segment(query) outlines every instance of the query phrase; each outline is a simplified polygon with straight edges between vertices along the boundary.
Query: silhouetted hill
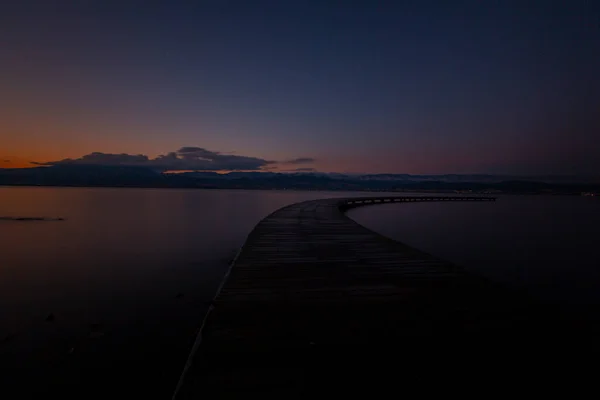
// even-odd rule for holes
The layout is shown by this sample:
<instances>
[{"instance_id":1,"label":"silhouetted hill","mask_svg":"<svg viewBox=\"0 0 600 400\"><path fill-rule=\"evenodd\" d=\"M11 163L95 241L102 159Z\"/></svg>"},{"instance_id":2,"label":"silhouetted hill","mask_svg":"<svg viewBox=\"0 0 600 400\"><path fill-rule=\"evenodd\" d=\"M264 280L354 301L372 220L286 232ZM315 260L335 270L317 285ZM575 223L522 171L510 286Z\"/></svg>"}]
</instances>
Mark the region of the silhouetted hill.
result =
<instances>
[{"instance_id":1,"label":"silhouetted hill","mask_svg":"<svg viewBox=\"0 0 600 400\"><path fill-rule=\"evenodd\" d=\"M0 170L0 184L21 185L66 186L146 186L163 185L167 180L164 175L147 168L123 166L69 165L56 165L58 166L18 169Z\"/></svg>"},{"instance_id":2,"label":"silhouetted hill","mask_svg":"<svg viewBox=\"0 0 600 400\"><path fill-rule=\"evenodd\" d=\"M70 186L131 187L258 189L328 190L407 191L433 191L440 192L469 191L481 193L549 193L576 194L600 191L600 183L554 183L550 180L516 179L491 175L434 175L378 174L356 175L316 173L233 172L222 174L211 172L163 173L144 167L83 165L57 165L57 166L22 169L0 169L0 185Z\"/></svg>"}]
</instances>

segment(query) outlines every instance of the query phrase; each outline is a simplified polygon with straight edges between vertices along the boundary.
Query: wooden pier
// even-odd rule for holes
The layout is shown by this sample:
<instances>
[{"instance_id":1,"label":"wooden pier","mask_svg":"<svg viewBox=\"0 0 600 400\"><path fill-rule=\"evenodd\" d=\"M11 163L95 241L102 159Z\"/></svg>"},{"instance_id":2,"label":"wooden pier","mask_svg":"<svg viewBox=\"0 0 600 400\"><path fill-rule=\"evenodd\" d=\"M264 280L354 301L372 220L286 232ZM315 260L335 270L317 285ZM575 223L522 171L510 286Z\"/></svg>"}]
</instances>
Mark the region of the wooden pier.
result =
<instances>
[{"instance_id":1,"label":"wooden pier","mask_svg":"<svg viewBox=\"0 0 600 400\"><path fill-rule=\"evenodd\" d=\"M383 381L381 370L408 368L423 360L432 363L475 355L538 357L552 344L552 354L556 355L558 347L569 350L570 343L558 345L556 341L571 337L560 318L544 308L534 305L526 298L440 259L382 236L360 225L345 215L345 210L366 205L413 202L494 201L488 197L392 197L388 196L307 201L282 208L262 220L250 234L217 294L205 319L175 394L175 399L210 398L233 398L267 394L285 397L316 396L326 387L339 394L374 385L374 380Z\"/></svg>"}]
</instances>

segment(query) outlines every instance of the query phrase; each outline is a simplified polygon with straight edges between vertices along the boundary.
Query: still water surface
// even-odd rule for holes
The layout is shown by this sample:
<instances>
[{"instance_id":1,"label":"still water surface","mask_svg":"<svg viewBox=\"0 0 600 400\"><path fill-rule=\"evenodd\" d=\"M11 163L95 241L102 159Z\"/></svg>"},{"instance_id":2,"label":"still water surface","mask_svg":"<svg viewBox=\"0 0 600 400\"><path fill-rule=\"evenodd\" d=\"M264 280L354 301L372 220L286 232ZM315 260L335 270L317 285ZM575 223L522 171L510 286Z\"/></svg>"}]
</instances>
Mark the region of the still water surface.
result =
<instances>
[{"instance_id":1,"label":"still water surface","mask_svg":"<svg viewBox=\"0 0 600 400\"><path fill-rule=\"evenodd\" d=\"M569 196L500 196L496 202L454 203L411 203L360 208L350 211L349 216L363 225L384 235L455 263L465 268L511 286L521 288L540 299L568 308L572 312L586 313L587 317L598 318L600 306L600 198Z\"/></svg>"},{"instance_id":2,"label":"still water surface","mask_svg":"<svg viewBox=\"0 0 600 400\"><path fill-rule=\"evenodd\" d=\"M1 376L6 381L22 379L36 382L36 390L57 392L77 381L100 383L105 392L133 392L145 398L168 398L174 387L203 316L230 260L258 221L276 209L295 202L318 198L369 195L364 193L326 192L127 189L51 188L6 188L0 188L0 217L63 217L66 221L0 221L0 367L8 373ZM522 287L541 298L584 311L594 317L600 301L600 268L598 250L600 239L600 202L595 199L575 197L504 196L494 203L424 203L383 205L350 210L350 216L367 227L507 284Z\"/></svg>"},{"instance_id":3,"label":"still water surface","mask_svg":"<svg viewBox=\"0 0 600 400\"><path fill-rule=\"evenodd\" d=\"M172 392L207 307L229 263L253 227L266 215L288 204L316 198L364 195L360 193L326 192L128 189L86 188L30 188L0 187L0 217L62 217L64 221L0 221L0 368L11 373L0 376L7 380L24 378L42 388L44 381L55 389L85 378L93 384L101 382L106 391L137 387L134 393L166 398ZM91 367L100 368L96 373L85 375Z\"/></svg>"}]
</instances>

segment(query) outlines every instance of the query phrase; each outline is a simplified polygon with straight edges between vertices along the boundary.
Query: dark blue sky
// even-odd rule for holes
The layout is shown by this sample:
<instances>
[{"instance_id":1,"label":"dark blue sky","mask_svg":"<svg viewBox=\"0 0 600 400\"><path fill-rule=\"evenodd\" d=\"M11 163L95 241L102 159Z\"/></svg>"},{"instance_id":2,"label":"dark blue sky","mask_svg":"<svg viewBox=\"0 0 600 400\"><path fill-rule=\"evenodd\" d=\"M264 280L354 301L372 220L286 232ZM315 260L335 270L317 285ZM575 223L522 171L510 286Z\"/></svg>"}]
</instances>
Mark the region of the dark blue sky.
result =
<instances>
[{"instance_id":1,"label":"dark blue sky","mask_svg":"<svg viewBox=\"0 0 600 400\"><path fill-rule=\"evenodd\" d=\"M286 160L299 157L316 158L313 167L327 172L476 173L600 173L600 11L599 2L589 0L555 1L226 1L22 1L0 8L0 141L0 157L13 163L77 158L91 152L145 154L152 158L188 146L268 160Z\"/></svg>"}]
</instances>

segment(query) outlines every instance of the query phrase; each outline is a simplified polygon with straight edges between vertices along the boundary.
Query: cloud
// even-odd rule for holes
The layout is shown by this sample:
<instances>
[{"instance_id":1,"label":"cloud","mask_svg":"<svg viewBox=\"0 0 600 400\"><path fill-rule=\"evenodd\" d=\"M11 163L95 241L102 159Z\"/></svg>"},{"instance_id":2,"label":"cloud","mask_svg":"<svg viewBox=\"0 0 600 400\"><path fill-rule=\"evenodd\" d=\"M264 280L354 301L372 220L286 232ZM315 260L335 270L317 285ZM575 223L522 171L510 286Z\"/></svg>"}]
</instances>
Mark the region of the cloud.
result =
<instances>
[{"instance_id":1,"label":"cloud","mask_svg":"<svg viewBox=\"0 0 600 400\"><path fill-rule=\"evenodd\" d=\"M297 168L295 169L285 171L287 172L316 172L316 169L314 168Z\"/></svg>"},{"instance_id":2,"label":"cloud","mask_svg":"<svg viewBox=\"0 0 600 400\"><path fill-rule=\"evenodd\" d=\"M312 163L316 161L314 158L304 157L300 157L302 158L298 158L285 161L281 162L283 164L305 164Z\"/></svg>"},{"instance_id":3,"label":"cloud","mask_svg":"<svg viewBox=\"0 0 600 400\"><path fill-rule=\"evenodd\" d=\"M143 155L115 154L110 154L98 152L94 152L77 159L71 159L69 158L57 161L52 161L43 163L33 162L34 164L41 165L113 165L142 166L146 165L152 161L147 156Z\"/></svg>"},{"instance_id":4,"label":"cloud","mask_svg":"<svg viewBox=\"0 0 600 400\"><path fill-rule=\"evenodd\" d=\"M3 159L5 160L2 160L2 162L7 163L11 162L11 161L7 159Z\"/></svg>"},{"instance_id":5,"label":"cloud","mask_svg":"<svg viewBox=\"0 0 600 400\"><path fill-rule=\"evenodd\" d=\"M47 166L68 165L91 165L114 166L135 166L152 168L163 171L172 170L202 170L206 171L239 170L257 171L270 169L277 164L294 164L312 162L313 158L302 158L281 162L248 156L228 154L212 151L199 147L185 146L176 151L150 158L146 155L116 154L94 152L75 159L68 158L61 160L41 163L37 162L34 164Z\"/></svg>"}]
</instances>

